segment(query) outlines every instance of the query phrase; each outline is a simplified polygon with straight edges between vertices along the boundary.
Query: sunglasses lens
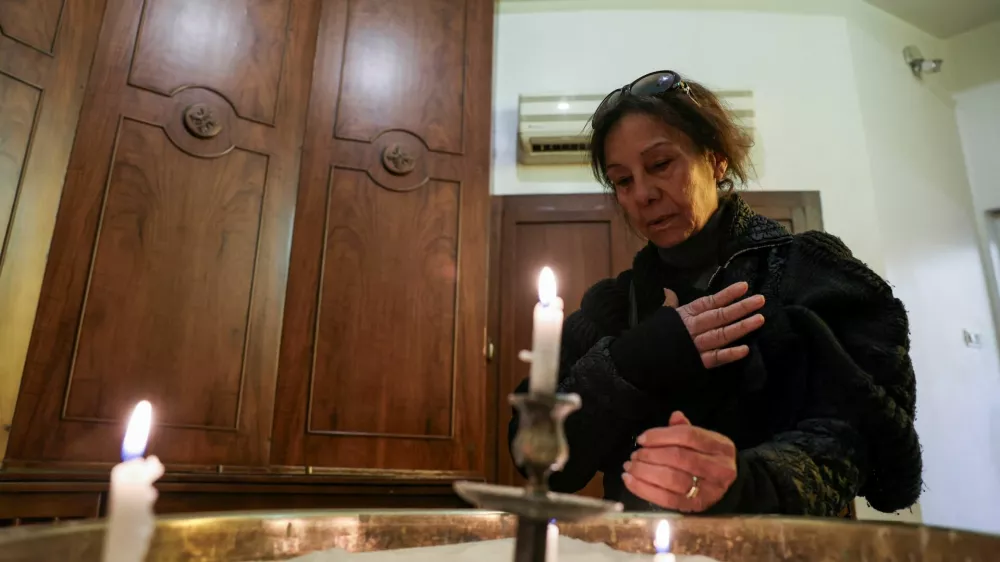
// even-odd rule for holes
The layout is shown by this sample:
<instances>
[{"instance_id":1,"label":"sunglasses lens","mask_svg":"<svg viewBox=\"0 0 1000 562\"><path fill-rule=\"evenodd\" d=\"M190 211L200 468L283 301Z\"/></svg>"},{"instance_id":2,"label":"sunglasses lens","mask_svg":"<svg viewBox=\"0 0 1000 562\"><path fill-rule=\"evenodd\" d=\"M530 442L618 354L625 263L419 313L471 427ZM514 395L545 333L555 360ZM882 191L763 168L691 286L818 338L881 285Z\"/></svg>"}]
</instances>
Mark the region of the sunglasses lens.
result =
<instances>
[{"instance_id":1,"label":"sunglasses lens","mask_svg":"<svg viewBox=\"0 0 1000 562\"><path fill-rule=\"evenodd\" d=\"M597 113L603 113L616 105L620 100L624 90L628 94L640 96L654 96L671 90L681 85L681 77L673 71L661 71L642 77L624 89L616 89L607 96L598 107Z\"/></svg>"},{"instance_id":2,"label":"sunglasses lens","mask_svg":"<svg viewBox=\"0 0 1000 562\"><path fill-rule=\"evenodd\" d=\"M631 90L632 94L640 96L650 96L660 94L670 90L677 86L680 81L680 76L673 72L660 72L642 78L633 84Z\"/></svg>"}]
</instances>

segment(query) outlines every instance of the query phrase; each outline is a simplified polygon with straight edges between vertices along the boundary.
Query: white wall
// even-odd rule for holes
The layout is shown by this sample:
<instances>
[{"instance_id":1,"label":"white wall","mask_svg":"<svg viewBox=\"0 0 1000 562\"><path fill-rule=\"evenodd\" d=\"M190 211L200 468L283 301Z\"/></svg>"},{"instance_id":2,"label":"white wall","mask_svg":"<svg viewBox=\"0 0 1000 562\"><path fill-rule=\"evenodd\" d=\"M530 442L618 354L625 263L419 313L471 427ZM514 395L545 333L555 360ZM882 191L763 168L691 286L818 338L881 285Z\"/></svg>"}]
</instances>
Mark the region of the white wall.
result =
<instances>
[{"instance_id":1,"label":"white wall","mask_svg":"<svg viewBox=\"0 0 1000 562\"><path fill-rule=\"evenodd\" d=\"M987 211L1000 209L1000 184L998 178L1000 163L996 157L1000 152L1000 21L996 21L948 40L947 64L951 65L950 82L956 94L957 112L968 173L973 192L973 201L981 243L981 254L984 267L989 273L987 279L993 301L994 325L1000 325L1000 248L996 247L999 233L987 223Z\"/></svg>"},{"instance_id":2,"label":"white wall","mask_svg":"<svg viewBox=\"0 0 1000 562\"><path fill-rule=\"evenodd\" d=\"M873 16L880 21L848 25L878 216L880 220L887 278L909 309L912 334L912 357L918 378L918 411L917 424L924 450L926 492L921 501L926 524L1000 532L1000 430L996 421L1000 406L1000 380L992 318L973 217L972 199L951 98L938 75L918 81L901 61L900 51L907 44L918 44L927 55L945 50L942 43L904 24ZM983 334L982 349L966 348L962 338L963 329ZM886 36L898 37L898 41L885 42Z\"/></svg>"},{"instance_id":3,"label":"white wall","mask_svg":"<svg viewBox=\"0 0 1000 562\"><path fill-rule=\"evenodd\" d=\"M958 122L968 173L973 195L973 206L980 238L980 254L987 273L987 283L992 300L995 326L1000 324L1000 237L1000 230L990 223L989 212L1000 210L1000 161L997 157L1000 153L1000 80L956 94ZM994 431L1000 437L1000 410L995 415ZM1000 457L996 463L1000 466Z\"/></svg>"},{"instance_id":4,"label":"white wall","mask_svg":"<svg viewBox=\"0 0 1000 562\"><path fill-rule=\"evenodd\" d=\"M837 17L723 12L631 11L500 13L495 61L493 193L500 194L599 192L600 188L584 167L560 170L555 174L516 166L517 103L519 94L605 93L653 69L672 68L716 89L754 90L759 136L765 161L760 165L760 186L770 190L820 190L826 229L842 237L862 259L881 272L882 251L864 146L865 141L852 69L845 20Z\"/></svg>"},{"instance_id":5,"label":"white wall","mask_svg":"<svg viewBox=\"0 0 1000 562\"><path fill-rule=\"evenodd\" d=\"M970 183L972 188L974 208L987 256L996 252L996 242L986 223L987 213L991 211L1000 210L1000 130L1000 81L961 92L956 95L958 120ZM987 257L987 265L993 260Z\"/></svg>"},{"instance_id":6,"label":"white wall","mask_svg":"<svg viewBox=\"0 0 1000 562\"><path fill-rule=\"evenodd\" d=\"M753 90L764 159L759 187L771 190L820 190L826 229L842 237L861 259L888 278L910 311L914 363L918 378L918 426L924 446L926 492L922 500L923 517L930 524L1000 532L1000 375L983 269L978 255L971 196L947 79L916 81L902 61L902 48L917 43L928 56L946 56L947 45L857 0L838 1L827 15L660 10L545 11L540 8L500 11L495 62L493 192L497 194L596 192L599 188L581 167L540 171L516 166L517 98L519 94L604 93L648 71L669 67L717 89ZM964 347L962 329L983 333L984 348L975 350ZM996 166L996 152L987 160Z\"/></svg>"}]
</instances>

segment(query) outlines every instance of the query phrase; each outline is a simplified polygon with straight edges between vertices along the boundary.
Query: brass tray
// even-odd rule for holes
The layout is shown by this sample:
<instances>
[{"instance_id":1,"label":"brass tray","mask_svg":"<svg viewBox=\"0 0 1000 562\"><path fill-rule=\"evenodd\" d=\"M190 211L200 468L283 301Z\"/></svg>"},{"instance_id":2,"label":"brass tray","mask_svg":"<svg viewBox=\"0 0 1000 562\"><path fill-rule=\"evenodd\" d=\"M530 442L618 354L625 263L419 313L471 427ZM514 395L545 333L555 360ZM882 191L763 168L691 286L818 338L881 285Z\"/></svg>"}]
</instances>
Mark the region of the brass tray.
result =
<instances>
[{"instance_id":1,"label":"brass tray","mask_svg":"<svg viewBox=\"0 0 1000 562\"><path fill-rule=\"evenodd\" d=\"M476 511L302 511L204 515L160 518L147 560L151 562L196 561L259 561L282 560L319 550L342 548L353 551L368 551L451 544L513 537L515 518L505 514ZM1000 537L911 525L762 517L728 518L669 517L675 554L701 554L726 562L800 561L805 562L1000 562ZM102 521L9 528L0 532L0 561L99 562L103 535ZM652 540L655 526L665 516L658 514L625 514L582 523L560 525L560 534L587 541L605 543L621 551L653 554Z\"/></svg>"}]
</instances>

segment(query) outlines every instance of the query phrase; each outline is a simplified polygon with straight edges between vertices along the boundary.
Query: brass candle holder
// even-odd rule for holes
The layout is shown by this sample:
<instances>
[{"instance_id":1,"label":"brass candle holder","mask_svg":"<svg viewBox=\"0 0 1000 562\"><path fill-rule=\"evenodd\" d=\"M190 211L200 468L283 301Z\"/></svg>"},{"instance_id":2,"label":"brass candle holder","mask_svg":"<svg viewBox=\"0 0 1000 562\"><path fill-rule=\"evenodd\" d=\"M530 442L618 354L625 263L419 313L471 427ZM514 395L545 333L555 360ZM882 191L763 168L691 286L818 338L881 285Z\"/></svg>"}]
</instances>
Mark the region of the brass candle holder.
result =
<instances>
[{"instance_id":1,"label":"brass candle holder","mask_svg":"<svg viewBox=\"0 0 1000 562\"><path fill-rule=\"evenodd\" d=\"M520 423L512 445L513 460L523 469L528 481L524 487L503 486L471 482L458 482L453 486L460 497L480 508L507 512L517 516L518 521L515 545L514 562L546 562L548 524L552 521L575 522L623 510L620 503L552 492L548 488L548 480L551 473L562 469L569 457L569 448L565 437L564 424L566 418L581 407L581 398L575 394L534 394L512 394L508 401L518 410Z\"/></svg>"}]
</instances>

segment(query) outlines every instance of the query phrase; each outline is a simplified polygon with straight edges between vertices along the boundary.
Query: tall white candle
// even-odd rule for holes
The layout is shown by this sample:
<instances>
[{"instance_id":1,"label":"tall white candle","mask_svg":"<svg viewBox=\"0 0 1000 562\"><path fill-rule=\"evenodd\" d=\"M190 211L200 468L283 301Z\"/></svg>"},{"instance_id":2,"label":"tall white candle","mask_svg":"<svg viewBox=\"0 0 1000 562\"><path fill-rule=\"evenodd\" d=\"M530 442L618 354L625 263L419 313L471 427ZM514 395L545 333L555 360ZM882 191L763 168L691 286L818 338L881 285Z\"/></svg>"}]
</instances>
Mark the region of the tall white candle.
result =
<instances>
[{"instance_id":1,"label":"tall white candle","mask_svg":"<svg viewBox=\"0 0 1000 562\"><path fill-rule=\"evenodd\" d=\"M529 388L532 393L543 394L554 394L557 386L559 362L560 342L563 319L563 301L557 295L555 275L549 267L544 267L539 276L538 287L539 301L534 308L533 319L533 343L531 353L530 379Z\"/></svg>"},{"instance_id":2,"label":"tall white candle","mask_svg":"<svg viewBox=\"0 0 1000 562\"><path fill-rule=\"evenodd\" d=\"M670 548L671 532L668 520L660 520L656 528L654 538L654 547L657 553L654 558L654 562L676 562L676 558L674 554L670 553Z\"/></svg>"},{"instance_id":3,"label":"tall white candle","mask_svg":"<svg viewBox=\"0 0 1000 562\"><path fill-rule=\"evenodd\" d=\"M152 413L149 401L142 401L135 408L128 425L122 447L122 462L112 469L108 514L108 524L104 543L103 562L141 562L145 558L155 525L153 507L158 495L153 483L163 475L164 467L154 455L143 459L151 424Z\"/></svg>"},{"instance_id":4,"label":"tall white candle","mask_svg":"<svg viewBox=\"0 0 1000 562\"><path fill-rule=\"evenodd\" d=\"M558 554L559 532L557 525L553 522L549 522L547 530L545 562L558 562Z\"/></svg>"}]
</instances>

